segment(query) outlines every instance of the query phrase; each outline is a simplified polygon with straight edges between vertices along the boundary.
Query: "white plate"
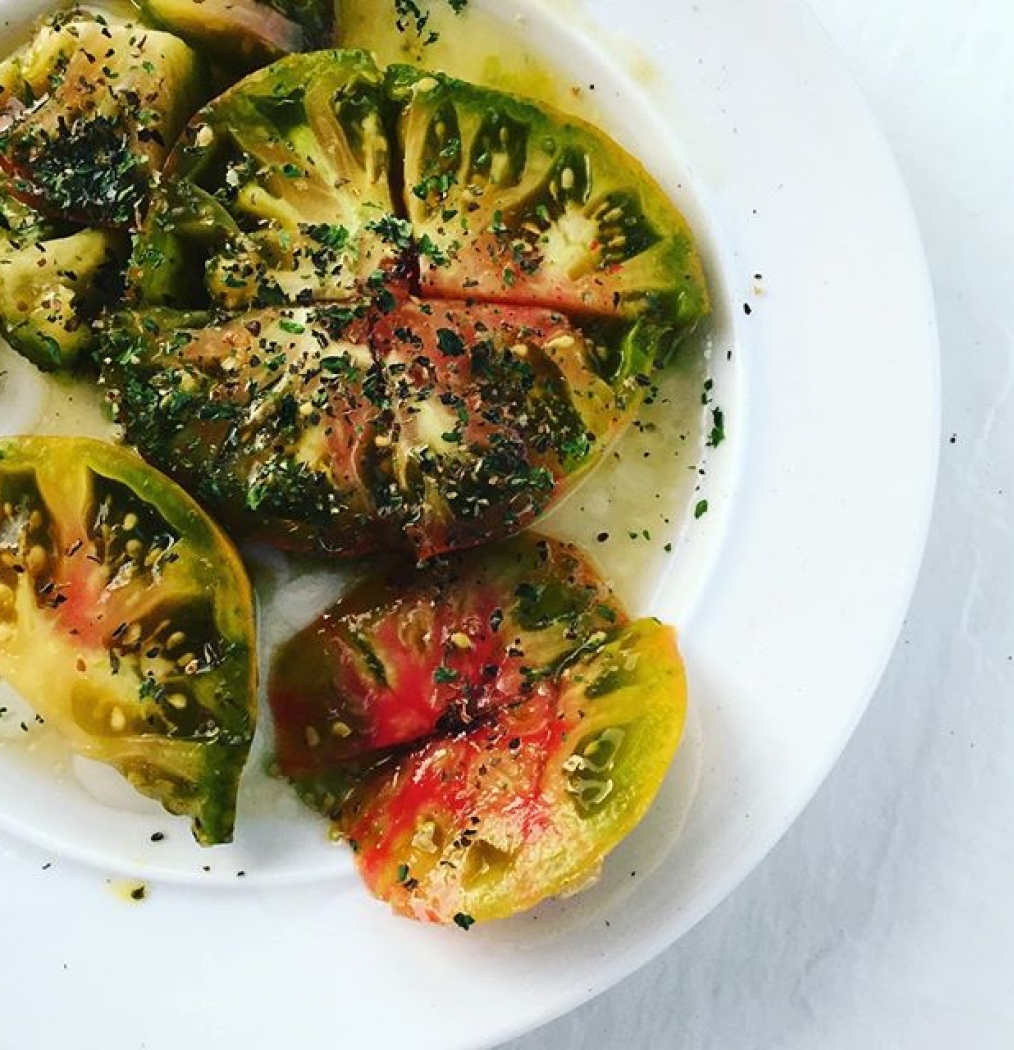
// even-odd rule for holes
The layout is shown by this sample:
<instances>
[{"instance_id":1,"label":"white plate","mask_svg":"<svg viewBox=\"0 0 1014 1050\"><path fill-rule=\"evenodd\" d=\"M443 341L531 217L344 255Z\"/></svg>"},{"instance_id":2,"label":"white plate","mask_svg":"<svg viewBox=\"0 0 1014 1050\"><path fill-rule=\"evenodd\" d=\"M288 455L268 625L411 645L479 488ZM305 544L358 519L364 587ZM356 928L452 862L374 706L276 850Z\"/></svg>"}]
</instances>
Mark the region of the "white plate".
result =
<instances>
[{"instance_id":1,"label":"white plate","mask_svg":"<svg viewBox=\"0 0 1014 1050\"><path fill-rule=\"evenodd\" d=\"M471 0L511 20L581 85L593 83L608 124L684 202L704 241L717 297L715 396L727 412L729 439L709 466L707 525L682 541L649 611L680 624L692 685L693 731L650 818L612 858L594 890L515 921L463 932L418 927L390 917L335 863L270 866L242 880L217 859L208 879L153 856L139 837L132 857L68 813L61 827L46 825L59 793L18 806L16 781L4 781L7 833L0 833L0 1011L3 1037L29 1050L73 1043L76 1050L221 1046L260 1050L317 1045L448 1050L492 1045L559 1014L616 982L677 938L728 894L785 831L837 758L867 703L892 647L915 578L931 504L938 430L938 374L932 302L916 229L892 160L857 91L813 19L795 0L552 0ZM106 884L117 872L144 876L152 892L143 905L126 905ZM23 22L29 3L0 0L0 17ZM28 392L0 410L31 412ZM247 848L271 851L264 834ZM24 819L34 804L42 824Z\"/></svg>"}]
</instances>

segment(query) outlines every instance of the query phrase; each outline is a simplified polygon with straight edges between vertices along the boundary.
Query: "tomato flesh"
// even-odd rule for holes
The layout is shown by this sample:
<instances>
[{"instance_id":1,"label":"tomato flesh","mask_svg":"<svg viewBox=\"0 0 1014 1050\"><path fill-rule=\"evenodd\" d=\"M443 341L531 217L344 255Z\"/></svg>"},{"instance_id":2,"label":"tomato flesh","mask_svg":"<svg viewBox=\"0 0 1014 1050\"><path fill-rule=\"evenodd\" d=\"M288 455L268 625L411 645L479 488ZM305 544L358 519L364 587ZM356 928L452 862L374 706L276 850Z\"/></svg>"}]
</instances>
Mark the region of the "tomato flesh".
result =
<instances>
[{"instance_id":1,"label":"tomato flesh","mask_svg":"<svg viewBox=\"0 0 1014 1050\"><path fill-rule=\"evenodd\" d=\"M126 450L86 439L23 438L0 440L0 674L82 755L112 764L141 792L157 799L170 811L190 816L196 838L204 845L230 840L232 834L238 783L257 719L252 596L238 556L206 515L179 489Z\"/></svg>"},{"instance_id":2,"label":"tomato flesh","mask_svg":"<svg viewBox=\"0 0 1014 1050\"><path fill-rule=\"evenodd\" d=\"M416 741L438 732L453 735L529 692L592 639L600 640L626 620L622 608L576 549L556 541L525 535L496 547L444 559L420 572L407 565L367 577L334 607L283 647L272 669L268 690L276 727L276 745L281 772L294 780L326 772L339 762Z\"/></svg>"},{"instance_id":3,"label":"tomato flesh","mask_svg":"<svg viewBox=\"0 0 1014 1050\"><path fill-rule=\"evenodd\" d=\"M650 806L680 740L685 710L685 680L673 633L654 621L639 621L624 629L603 647L570 666L515 705L502 707L489 719L457 735L431 740L402 755L395 755L362 777L343 803L337 823L354 847L357 865L369 889L398 913L421 920L448 923L466 916L477 921L508 917L558 893L571 892L595 876L605 855L633 828Z\"/></svg>"}]
</instances>

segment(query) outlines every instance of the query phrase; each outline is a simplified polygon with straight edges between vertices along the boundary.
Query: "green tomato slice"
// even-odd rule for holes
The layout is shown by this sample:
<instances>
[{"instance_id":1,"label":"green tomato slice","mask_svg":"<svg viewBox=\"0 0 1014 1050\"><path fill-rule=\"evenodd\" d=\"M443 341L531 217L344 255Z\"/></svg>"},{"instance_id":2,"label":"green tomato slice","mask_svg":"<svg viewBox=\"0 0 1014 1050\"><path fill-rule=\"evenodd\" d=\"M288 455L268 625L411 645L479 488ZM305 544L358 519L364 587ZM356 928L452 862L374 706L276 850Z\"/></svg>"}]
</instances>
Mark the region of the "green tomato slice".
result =
<instances>
[{"instance_id":1,"label":"green tomato slice","mask_svg":"<svg viewBox=\"0 0 1014 1050\"><path fill-rule=\"evenodd\" d=\"M286 548L347 556L382 550L410 550L419 560L513 535L535 520L598 460L638 405L641 386L633 379L609 384L598 376L599 346L555 312L502 306L408 301L387 313L365 302L253 310L220 321L205 313L155 309L123 313L111 329L102 358L102 377L129 440L151 461L188 487L233 529Z\"/></svg>"},{"instance_id":2,"label":"green tomato slice","mask_svg":"<svg viewBox=\"0 0 1014 1050\"><path fill-rule=\"evenodd\" d=\"M0 163L13 177L18 194L45 212L61 218L113 227L133 227L167 154L187 119L207 97L207 80L201 59L179 38L81 6L52 16L41 24L32 40L0 66L0 113L5 117L0 135Z\"/></svg>"},{"instance_id":3,"label":"green tomato slice","mask_svg":"<svg viewBox=\"0 0 1014 1050\"><path fill-rule=\"evenodd\" d=\"M398 282L405 252L390 187L390 149L385 127L382 79L367 53L325 51L307 55L292 55L246 78L196 115L168 162L165 191L157 196L137 246L137 272L156 264L167 243L203 276L202 287L164 288L161 304L187 308L217 307L231 309L359 299L365 289L379 295ZM138 302L147 303L143 281L137 291Z\"/></svg>"},{"instance_id":4,"label":"green tomato slice","mask_svg":"<svg viewBox=\"0 0 1014 1050\"><path fill-rule=\"evenodd\" d=\"M473 728L382 759L360 779L342 804L337 825L353 846L357 866L370 891L399 913L419 920L461 924L509 917L555 895L572 892L594 878L605 856L631 831L650 807L680 741L685 714L685 676L672 631L653 620L641 620L629 626L596 652L565 668L558 678L537 683L532 693Z\"/></svg>"},{"instance_id":5,"label":"green tomato slice","mask_svg":"<svg viewBox=\"0 0 1014 1050\"><path fill-rule=\"evenodd\" d=\"M127 450L88 439L14 438L0 440L0 673L78 753L116 767L138 791L160 801L169 812L190 816L195 837L204 846L231 840L238 787L256 722L256 674L252 594L238 554L192 498Z\"/></svg>"},{"instance_id":6,"label":"green tomato slice","mask_svg":"<svg viewBox=\"0 0 1014 1050\"><path fill-rule=\"evenodd\" d=\"M401 106L398 137L403 151L406 210L421 251L422 294L458 298L463 287L476 299L547 307L578 316L624 317L649 324L656 357L663 360L710 309L700 258L685 219L641 164L604 133L581 120L511 95L406 66L388 70L388 91Z\"/></svg>"}]
</instances>

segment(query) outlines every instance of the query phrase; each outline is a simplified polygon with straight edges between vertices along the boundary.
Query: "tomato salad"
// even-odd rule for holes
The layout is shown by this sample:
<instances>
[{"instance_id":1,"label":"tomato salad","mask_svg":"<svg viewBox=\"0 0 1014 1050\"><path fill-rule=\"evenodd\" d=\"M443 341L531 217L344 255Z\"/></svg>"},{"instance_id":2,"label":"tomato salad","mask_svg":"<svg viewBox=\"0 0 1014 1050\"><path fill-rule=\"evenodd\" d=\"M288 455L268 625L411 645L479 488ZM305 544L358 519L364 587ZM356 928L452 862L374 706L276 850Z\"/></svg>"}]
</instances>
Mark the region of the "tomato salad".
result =
<instances>
[{"instance_id":1,"label":"tomato salad","mask_svg":"<svg viewBox=\"0 0 1014 1050\"><path fill-rule=\"evenodd\" d=\"M39 368L96 382L129 448L85 439L26 437L0 440L0 674L81 753L111 763L140 791L190 819L204 846L232 838L239 781L258 719L257 656L252 592L236 542L254 539L320 559L381 555L334 607L276 651L267 688L281 775L349 841L367 887L404 916L462 925L510 915L584 884L649 807L681 738L687 690L673 630L653 620L632 620L584 553L530 529L595 467L710 308L702 269L687 222L638 162L596 127L531 101L412 66L379 67L367 51L325 49L342 39L324 0L142 0L140 21L82 6L44 18L30 41L0 66L0 332Z\"/></svg>"}]
</instances>

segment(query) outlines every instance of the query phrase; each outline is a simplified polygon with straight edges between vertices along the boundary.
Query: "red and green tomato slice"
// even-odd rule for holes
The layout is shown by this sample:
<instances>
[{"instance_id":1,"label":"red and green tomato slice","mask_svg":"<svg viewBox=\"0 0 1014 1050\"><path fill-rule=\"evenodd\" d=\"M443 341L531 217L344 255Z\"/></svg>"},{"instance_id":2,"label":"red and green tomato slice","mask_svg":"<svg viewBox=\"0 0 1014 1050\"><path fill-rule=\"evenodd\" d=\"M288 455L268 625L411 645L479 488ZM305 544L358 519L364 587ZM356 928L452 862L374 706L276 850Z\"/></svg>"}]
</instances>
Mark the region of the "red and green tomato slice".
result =
<instances>
[{"instance_id":1,"label":"red and green tomato slice","mask_svg":"<svg viewBox=\"0 0 1014 1050\"><path fill-rule=\"evenodd\" d=\"M189 816L199 843L227 842L232 838L238 783L256 723L256 670L252 595L237 553L206 514L180 488L125 449L86 439L56 438L0 439L0 674L79 754L115 766L139 792L159 800L170 812Z\"/></svg>"},{"instance_id":2,"label":"red and green tomato slice","mask_svg":"<svg viewBox=\"0 0 1014 1050\"><path fill-rule=\"evenodd\" d=\"M629 625L601 649L565 669L556 680L540 683L529 695L473 729L446 739L433 739L401 756L394 756L367 773L344 804L337 823L355 850L357 867L371 891L400 914L427 921L460 924L509 917L549 897L578 890L595 877L604 858L641 820L656 795L681 738L685 705L684 674L672 630L650 619Z\"/></svg>"},{"instance_id":3,"label":"red and green tomato slice","mask_svg":"<svg viewBox=\"0 0 1014 1050\"><path fill-rule=\"evenodd\" d=\"M388 89L401 106L398 125L404 164L405 205L416 239L429 250L420 254L422 293L458 299L462 290L475 299L553 308L575 317L598 316L650 320L658 343L655 356L664 358L710 309L701 263L687 222L640 163L602 132L583 121L511 95L407 67L388 71Z\"/></svg>"},{"instance_id":4,"label":"red and green tomato slice","mask_svg":"<svg viewBox=\"0 0 1014 1050\"><path fill-rule=\"evenodd\" d=\"M274 664L269 687L280 766L307 800L331 816L350 843L367 887L401 914L426 921L464 924L516 914L551 896L572 891L595 876L603 859L641 819L656 794L681 737L685 711L685 678L673 632L652 619L631 623L607 588L573 548L527 534L499 547L433 564L415 575L373 576L283 648Z\"/></svg>"},{"instance_id":5,"label":"red and green tomato slice","mask_svg":"<svg viewBox=\"0 0 1014 1050\"><path fill-rule=\"evenodd\" d=\"M122 314L107 342L102 374L128 438L150 460L188 486L234 528L285 547L346 556L380 550L409 550L420 559L512 535L536 519L600 457L639 401L636 382L608 384L595 368L600 348L559 314L543 310L411 300L392 310L338 304L254 310L221 321L204 314L155 309Z\"/></svg>"},{"instance_id":6,"label":"red and green tomato slice","mask_svg":"<svg viewBox=\"0 0 1014 1050\"><path fill-rule=\"evenodd\" d=\"M526 534L501 544L440 559L421 572L406 564L368 575L332 608L283 647L272 669L269 693L276 724L276 745L281 773L295 779L326 772L344 760L423 739L440 730L445 733L463 729L503 706L512 704L537 681L554 674L578 650L601 642L627 619L620 605L580 553L570 545Z\"/></svg>"}]
</instances>

